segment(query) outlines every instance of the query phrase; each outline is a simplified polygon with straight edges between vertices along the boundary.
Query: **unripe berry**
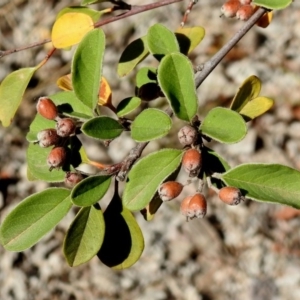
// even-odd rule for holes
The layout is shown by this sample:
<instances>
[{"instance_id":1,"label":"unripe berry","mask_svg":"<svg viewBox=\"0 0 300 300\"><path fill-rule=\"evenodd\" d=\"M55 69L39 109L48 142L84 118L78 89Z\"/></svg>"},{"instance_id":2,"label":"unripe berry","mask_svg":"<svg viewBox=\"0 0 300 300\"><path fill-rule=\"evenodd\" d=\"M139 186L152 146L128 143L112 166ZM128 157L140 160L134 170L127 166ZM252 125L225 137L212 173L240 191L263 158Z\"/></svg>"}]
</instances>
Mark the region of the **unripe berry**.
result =
<instances>
[{"instance_id":1,"label":"unripe berry","mask_svg":"<svg viewBox=\"0 0 300 300\"><path fill-rule=\"evenodd\" d=\"M200 168L201 170L202 162L202 156L200 152L196 149L188 149L184 154L182 160L182 165L185 171L188 173L190 177L194 177L198 175Z\"/></svg>"},{"instance_id":2,"label":"unripe berry","mask_svg":"<svg viewBox=\"0 0 300 300\"><path fill-rule=\"evenodd\" d=\"M174 181L169 181L160 185L159 189L158 190L159 195L162 201L169 201L177 197L181 192L183 188L183 186L181 183Z\"/></svg>"},{"instance_id":3,"label":"unripe berry","mask_svg":"<svg viewBox=\"0 0 300 300\"><path fill-rule=\"evenodd\" d=\"M63 137L67 137L73 135L74 135L76 129L76 125L74 120L70 118L63 118L58 120L56 125L57 133L59 136Z\"/></svg>"},{"instance_id":4,"label":"unripe berry","mask_svg":"<svg viewBox=\"0 0 300 300\"><path fill-rule=\"evenodd\" d=\"M83 177L81 173L77 172L66 172L64 182L67 187L72 188L83 179Z\"/></svg>"},{"instance_id":5,"label":"unripe berry","mask_svg":"<svg viewBox=\"0 0 300 300\"><path fill-rule=\"evenodd\" d=\"M60 138L57 134L56 130L52 128L51 129L47 129L40 131L37 135L37 139L39 140L35 143L38 143L40 147L44 147L43 148L56 145L59 143L60 139Z\"/></svg>"},{"instance_id":6,"label":"unripe berry","mask_svg":"<svg viewBox=\"0 0 300 300\"><path fill-rule=\"evenodd\" d=\"M46 97L40 97L37 103L36 108L38 113L43 117L50 120L54 120L58 117L58 113L57 108L53 101L50 99Z\"/></svg>"},{"instance_id":7,"label":"unripe berry","mask_svg":"<svg viewBox=\"0 0 300 300\"><path fill-rule=\"evenodd\" d=\"M197 130L193 127L189 125L185 125L179 130L178 135L179 142L184 146L188 146L193 144L196 141L197 137Z\"/></svg>"},{"instance_id":8,"label":"unripe berry","mask_svg":"<svg viewBox=\"0 0 300 300\"><path fill-rule=\"evenodd\" d=\"M242 5L238 10L236 14L237 19L244 21L246 21L252 16L254 12L254 8L250 5Z\"/></svg>"},{"instance_id":9,"label":"unripe berry","mask_svg":"<svg viewBox=\"0 0 300 300\"><path fill-rule=\"evenodd\" d=\"M52 169L56 168L58 169L64 165L66 161L67 156L67 152L65 148L63 147L54 147L50 152L47 159L47 164L48 164L50 168L49 170L52 171Z\"/></svg>"},{"instance_id":10,"label":"unripe berry","mask_svg":"<svg viewBox=\"0 0 300 300\"><path fill-rule=\"evenodd\" d=\"M180 208L181 213L185 216L186 216L187 220L191 220L196 217L198 218L202 218L206 215L207 207L207 203L205 198L202 194L198 193L194 195L186 197L182 202Z\"/></svg>"},{"instance_id":11,"label":"unripe berry","mask_svg":"<svg viewBox=\"0 0 300 300\"><path fill-rule=\"evenodd\" d=\"M219 198L225 203L229 205L238 205L242 200L246 200L245 199L241 192L238 188L232 187L224 187L219 190Z\"/></svg>"},{"instance_id":12,"label":"unripe berry","mask_svg":"<svg viewBox=\"0 0 300 300\"><path fill-rule=\"evenodd\" d=\"M241 5L240 1L238 0L230 0L226 2L225 2L221 8L221 14L228 18L232 18L235 17L237 12Z\"/></svg>"}]
</instances>

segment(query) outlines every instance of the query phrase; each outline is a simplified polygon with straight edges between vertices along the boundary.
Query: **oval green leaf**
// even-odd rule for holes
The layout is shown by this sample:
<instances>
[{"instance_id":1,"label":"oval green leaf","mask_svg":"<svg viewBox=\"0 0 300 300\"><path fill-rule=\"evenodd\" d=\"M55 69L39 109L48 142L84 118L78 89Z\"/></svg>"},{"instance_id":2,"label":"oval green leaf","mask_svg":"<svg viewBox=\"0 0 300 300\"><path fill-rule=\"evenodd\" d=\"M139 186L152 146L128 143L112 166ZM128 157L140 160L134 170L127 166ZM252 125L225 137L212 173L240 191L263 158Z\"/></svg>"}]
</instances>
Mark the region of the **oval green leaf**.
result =
<instances>
[{"instance_id":1,"label":"oval green leaf","mask_svg":"<svg viewBox=\"0 0 300 300\"><path fill-rule=\"evenodd\" d=\"M114 196L114 197L107 208L104 213L105 225L105 237L101 248L98 254L98 256L102 263L111 268L118 270L128 268L138 261L144 249L144 239L141 230L132 213L122 206L122 202L118 196Z\"/></svg>"},{"instance_id":2,"label":"oval green leaf","mask_svg":"<svg viewBox=\"0 0 300 300\"><path fill-rule=\"evenodd\" d=\"M82 132L88 136L98 139L106 140L107 139L113 139L119 136L124 130L123 126L117 121L109 117L97 117L90 120L83 124L82 128Z\"/></svg>"},{"instance_id":3,"label":"oval green leaf","mask_svg":"<svg viewBox=\"0 0 300 300\"><path fill-rule=\"evenodd\" d=\"M147 37L145 36L136 40L135 40L128 45L123 52L120 58L118 66L117 72L120 77L126 76L128 74L142 61L148 56L149 52L147 44Z\"/></svg>"},{"instance_id":4,"label":"oval green leaf","mask_svg":"<svg viewBox=\"0 0 300 300\"><path fill-rule=\"evenodd\" d=\"M236 111L236 112L240 112L245 105L251 100L254 98L258 97L259 94L261 89L261 82L259 78L253 75L249 77L248 77L239 88L239 89L231 103L230 109Z\"/></svg>"},{"instance_id":5,"label":"oval green leaf","mask_svg":"<svg viewBox=\"0 0 300 300\"><path fill-rule=\"evenodd\" d=\"M279 203L295 207L299 209L300 207L300 172L289 167L277 164L244 164L230 170L223 174L222 173L221 180L227 185L234 186L240 189L247 198L249 198L260 201L267 202Z\"/></svg>"},{"instance_id":6,"label":"oval green leaf","mask_svg":"<svg viewBox=\"0 0 300 300\"><path fill-rule=\"evenodd\" d=\"M239 113L247 120L252 120L257 117L263 114L271 108L274 104L274 100L266 97L258 97L254 99L253 99L246 104L241 110Z\"/></svg>"},{"instance_id":7,"label":"oval green leaf","mask_svg":"<svg viewBox=\"0 0 300 300\"><path fill-rule=\"evenodd\" d=\"M147 35L147 42L149 50L158 60L160 60L166 55L174 52L178 52L180 51L178 42L177 41L175 34L163 25L161 24L155 24L149 28Z\"/></svg>"},{"instance_id":8,"label":"oval green leaf","mask_svg":"<svg viewBox=\"0 0 300 300\"><path fill-rule=\"evenodd\" d=\"M151 108L143 110L135 119L131 125L131 135L134 140L138 142L143 142L153 140L165 136L170 130L172 126L172 121L170 117L164 112L158 109Z\"/></svg>"},{"instance_id":9,"label":"oval green leaf","mask_svg":"<svg viewBox=\"0 0 300 300\"><path fill-rule=\"evenodd\" d=\"M101 81L103 59L105 47L105 35L101 29L95 29L85 35L85 36L80 43L77 48L73 58L72 65L72 82L74 91L77 98L90 108L94 110L97 105L98 101L99 90Z\"/></svg>"},{"instance_id":10,"label":"oval green leaf","mask_svg":"<svg viewBox=\"0 0 300 300\"><path fill-rule=\"evenodd\" d=\"M175 34L180 48L180 52L186 55L187 55L196 48L196 47L203 39L205 35L205 29L202 27L180 27L180 28L176 30Z\"/></svg>"},{"instance_id":11,"label":"oval green leaf","mask_svg":"<svg viewBox=\"0 0 300 300\"><path fill-rule=\"evenodd\" d=\"M143 158L134 165L128 175L128 180L125 186L123 197L123 205L130 210L136 211L145 208L154 196L159 185L171 174L176 171L181 161L183 151L175 149L162 149Z\"/></svg>"},{"instance_id":12,"label":"oval green leaf","mask_svg":"<svg viewBox=\"0 0 300 300\"><path fill-rule=\"evenodd\" d=\"M136 87L140 88L142 86L146 84L153 83L157 83L157 77L156 72L157 74L157 69L152 67L143 67L137 72L136 79Z\"/></svg>"},{"instance_id":13,"label":"oval green leaf","mask_svg":"<svg viewBox=\"0 0 300 300\"><path fill-rule=\"evenodd\" d=\"M209 111L209 112L204 119L199 128L203 134L215 140L220 142L229 144L236 143L242 140L245 136L247 132L247 127L245 122L241 115L234 111L225 108L217 107Z\"/></svg>"},{"instance_id":14,"label":"oval green leaf","mask_svg":"<svg viewBox=\"0 0 300 300\"><path fill-rule=\"evenodd\" d=\"M94 204L100 200L106 193L110 185L111 181L111 176L105 176L99 175L101 176L91 176L86 178L77 184L72 191L71 195L71 199L74 204L80 206L89 206Z\"/></svg>"},{"instance_id":15,"label":"oval green leaf","mask_svg":"<svg viewBox=\"0 0 300 300\"><path fill-rule=\"evenodd\" d=\"M198 107L196 90L194 82L194 75L193 68L189 60L183 55L178 53L174 53L164 57L159 66L158 71L158 81L161 88L163 92L170 104L176 116L180 119L188 122L192 120L196 113Z\"/></svg>"},{"instance_id":16,"label":"oval green leaf","mask_svg":"<svg viewBox=\"0 0 300 300\"><path fill-rule=\"evenodd\" d=\"M0 241L4 248L10 251L22 251L34 245L47 233L57 225L68 212L72 205L69 197L70 191L62 188L50 188L32 195L26 198L9 213L3 222L0 229Z\"/></svg>"},{"instance_id":17,"label":"oval green leaf","mask_svg":"<svg viewBox=\"0 0 300 300\"><path fill-rule=\"evenodd\" d=\"M290 5L293 1L294 0L253 0L252 3L258 6L260 6L271 9L281 9L285 8Z\"/></svg>"},{"instance_id":18,"label":"oval green leaf","mask_svg":"<svg viewBox=\"0 0 300 300\"><path fill-rule=\"evenodd\" d=\"M130 113L140 106L141 102L141 99L138 97L130 97L123 99L118 105L116 109L117 115L118 117L122 117Z\"/></svg>"},{"instance_id":19,"label":"oval green leaf","mask_svg":"<svg viewBox=\"0 0 300 300\"><path fill-rule=\"evenodd\" d=\"M146 221L150 221L154 218L155 214L163 202L160 197L158 193L157 193L150 202L147 206L140 211Z\"/></svg>"},{"instance_id":20,"label":"oval green leaf","mask_svg":"<svg viewBox=\"0 0 300 300\"><path fill-rule=\"evenodd\" d=\"M25 68L18 70L11 73L6 77L5 77L0 86L0 120L4 127L8 127L11 123L14 116L22 100L23 95L27 87L30 80L35 72L36 68Z\"/></svg>"},{"instance_id":21,"label":"oval green leaf","mask_svg":"<svg viewBox=\"0 0 300 300\"><path fill-rule=\"evenodd\" d=\"M64 247L63 245L64 254L68 263L72 267L77 266L84 263L88 261L96 255L100 248L102 244L104 238L105 228L105 224L103 214L100 207L89 206L91 207L83 207L78 213L69 228L64 241Z\"/></svg>"}]
</instances>

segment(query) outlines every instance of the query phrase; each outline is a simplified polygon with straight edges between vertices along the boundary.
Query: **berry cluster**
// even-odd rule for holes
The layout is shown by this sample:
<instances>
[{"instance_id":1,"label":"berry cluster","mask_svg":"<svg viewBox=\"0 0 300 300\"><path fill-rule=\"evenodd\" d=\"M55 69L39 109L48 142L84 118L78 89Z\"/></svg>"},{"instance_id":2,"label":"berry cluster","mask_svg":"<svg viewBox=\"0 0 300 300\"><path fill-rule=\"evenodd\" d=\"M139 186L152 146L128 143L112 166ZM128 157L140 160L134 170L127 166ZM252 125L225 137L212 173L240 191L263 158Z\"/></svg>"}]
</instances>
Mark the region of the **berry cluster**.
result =
<instances>
[{"instance_id":1,"label":"berry cluster","mask_svg":"<svg viewBox=\"0 0 300 300\"><path fill-rule=\"evenodd\" d=\"M198 177L201 183L203 176L203 172L201 172L202 164L202 158L201 149L202 145L201 141L201 137L196 128L190 125L186 125L179 130L178 134L178 138L181 144L186 148L182 160L182 167L190 177ZM200 184L201 187L196 191L194 195L187 196L181 203L180 210L183 215L189 220L196 218L202 218L206 215L207 205L206 199L202 193L203 184ZM162 183L158 189L158 194L163 202L169 201L179 196L184 188L184 185L175 181L169 181ZM241 192L238 188L226 186L220 189L212 188L219 193L218 194L220 200L229 205L236 205L245 199Z\"/></svg>"},{"instance_id":2,"label":"berry cluster","mask_svg":"<svg viewBox=\"0 0 300 300\"><path fill-rule=\"evenodd\" d=\"M255 10L253 6L251 4L252 0L229 0L225 2L221 8L222 17L224 15L225 17L230 18L236 17L238 19L243 21L247 21L253 14Z\"/></svg>"},{"instance_id":3,"label":"berry cluster","mask_svg":"<svg viewBox=\"0 0 300 300\"><path fill-rule=\"evenodd\" d=\"M36 144L43 148L53 146L47 158L47 163L49 166L49 170L51 171L56 168L57 169L62 168L66 163L68 155L68 149L66 146L68 143L68 138L75 135L76 131L76 122L73 118L64 117L59 114L57 107L54 102L50 99L46 97L40 97L37 103L36 109L39 114L44 118L50 120L54 120L56 123L56 128L50 128L42 130L37 134L37 139ZM75 171L76 172L67 172L65 178L65 184L69 187L73 187L77 183L83 179L83 175Z\"/></svg>"}]
</instances>

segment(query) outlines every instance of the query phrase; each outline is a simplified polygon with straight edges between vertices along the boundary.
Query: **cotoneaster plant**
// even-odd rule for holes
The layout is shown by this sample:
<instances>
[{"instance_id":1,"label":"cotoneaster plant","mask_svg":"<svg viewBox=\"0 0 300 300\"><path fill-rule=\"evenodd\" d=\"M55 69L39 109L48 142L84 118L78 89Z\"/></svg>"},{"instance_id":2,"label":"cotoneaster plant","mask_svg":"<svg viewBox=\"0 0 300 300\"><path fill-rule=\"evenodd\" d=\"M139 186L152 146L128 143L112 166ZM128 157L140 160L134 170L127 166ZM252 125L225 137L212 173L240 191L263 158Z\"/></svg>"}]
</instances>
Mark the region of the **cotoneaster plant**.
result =
<instances>
[{"instance_id":1,"label":"cotoneaster plant","mask_svg":"<svg viewBox=\"0 0 300 300\"><path fill-rule=\"evenodd\" d=\"M96 255L107 266L117 269L128 268L140 258L144 248L143 236L132 212L141 212L146 221L152 220L160 206L175 198L180 199L181 192L186 184L176 181L176 175L181 167L186 171L186 180L199 183L193 194L181 200L180 210L187 220L205 217L208 202L202 191L205 185L217 192L221 200L232 206L246 199L284 204L300 208L300 171L278 164L244 164L231 168L224 158L208 147L211 141L229 144L236 143L244 139L247 133L247 123L263 114L273 106L273 100L260 95L261 85L259 78L253 75L245 79L237 91L229 107L214 107L202 118L198 113L199 105L196 90L219 62L246 32L261 18L265 18L264 27L271 21L269 10L286 8L292 1L282 0L239 1L239 6L253 5L253 14L238 33L209 61L200 66L193 66L188 54L203 40L205 29L199 26L170 29L161 24L152 25L145 34L125 47L120 55L117 72L121 78L133 73L135 77L135 84L132 88L132 96L122 99L113 99L111 89L103 73L103 61L106 45L105 35L100 26L108 21L97 20L105 13L120 10L128 11L110 19L112 21L149 9L181 1L171 0L138 7L133 7L121 1L110 1L114 6L103 11L95 11L86 6L97 1L82 1L82 6L66 8L59 13L52 29L52 42L54 47L38 66L18 70L8 75L0 85L0 119L3 126L9 126L32 75L50 59L56 48L63 49L76 46L69 74L57 79L58 86L63 91L42 97L37 102L37 113L31 124L27 137L29 144L27 151L28 180L41 180L57 185L23 199L5 218L0 227L0 241L4 248L10 251L22 251L36 244L43 236L57 225L73 206L80 208L65 237L63 251L69 266L76 266L86 262ZM136 145L121 162L109 165L89 160L79 136L100 140L110 147L114 146L113 141L125 132L129 132ZM186 123L177 134L182 147L161 149L140 158L143 151L150 142L168 135L174 122L180 121ZM103 212L100 202L112 184L114 193L108 207ZM97 174L87 174L80 171L81 164L89 164L97 168ZM183 18L182 25L187 21L187 16L196 1L191 1ZM110 110L109 116L99 112L102 105ZM125 181L124 191L120 194L118 186L119 181ZM144 58L152 57L151 67L145 64ZM158 100L164 98L164 106Z\"/></svg>"}]
</instances>

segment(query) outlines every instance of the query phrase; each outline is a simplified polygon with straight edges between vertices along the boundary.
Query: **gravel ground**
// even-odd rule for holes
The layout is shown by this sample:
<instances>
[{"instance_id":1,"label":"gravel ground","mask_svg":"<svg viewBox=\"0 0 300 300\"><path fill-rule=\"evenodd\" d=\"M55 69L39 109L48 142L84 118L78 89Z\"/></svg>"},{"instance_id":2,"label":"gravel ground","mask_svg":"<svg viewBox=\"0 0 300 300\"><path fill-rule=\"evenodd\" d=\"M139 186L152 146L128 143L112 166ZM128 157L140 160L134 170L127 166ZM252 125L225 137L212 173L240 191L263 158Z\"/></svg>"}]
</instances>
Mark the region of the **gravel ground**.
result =
<instances>
[{"instance_id":1,"label":"gravel ground","mask_svg":"<svg viewBox=\"0 0 300 300\"><path fill-rule=\"evenodd\" d=\"M152 222L145 222L140 214L136 215L145 237L145 250L139 262L129 269L115 272L101 264L97 258L82 266L70 268L62 256L62 242L66 231L75 214L72 210L61 223L35 246L21 253L11 253L0 247L0 300L42 300L50 299L71 300L114 299L163 300L179 299L196 300L228 299L258 300L277 299L292 300L300 299L300 258L299 211L283 206L247 201L237 207L228 207L221 202L208 190L208 213L205 219L188 222L178 213L179 199L163 205ZM270 112L251 123L246 139L236 145L226 146L218 144L210 145L228 160L232 166L246 162L274 162L300 168L300 82L299 78L300 62L300 3L295 1L289 9L275 13L273 23L266 29L254 28L231 52L199 88L200 115L205 115L208 109L217 105L228 106L239 85L250 75L257 75L263 82L262 94L274 98L276 102L275 106ZM29 182L26 177L26 151L27 143L24 137L34 116L37 97L56 92L56 78L69 72L71 53L57 51L53 58L35 75L26 94L12 126L8 128L0 127L0 215L2 219L16 204L29 195L46 188L48 184L41 182ZM0 49L6 50L48 38L56 13L65 6L76 5L80 1L0 0ZM188 1L145 13L103 27L107 37L104 74L112 86L115 102L134 92L130 82L127 78L119 80L116 75L116 67L119 55L126 44L137 37L144 35L151 24L161 22L173 30L177 28ZM206 30L206 37L194 52L192 58L194 65L206 62L240 27L242 22L219 18L222 1L212 0L200 0L191 14L187 26L203 26ZM45 46L9 55L0 60L0 81L10 72L21 67L34 66L43 59L50 45ZM129 138L123 138L106 153L100 144L88 144L88 152L94 159L117 161L121 159L125 149L133 148ZM162 146L175 144L175 137L170 135L158 143L151 143L145 152L150 152ZM132 4L144 3L146 1L128 1ZM178 179L185 180L181 173ZM184 191L188 194L189 186Z\"/></svg>"}]
</instances>

